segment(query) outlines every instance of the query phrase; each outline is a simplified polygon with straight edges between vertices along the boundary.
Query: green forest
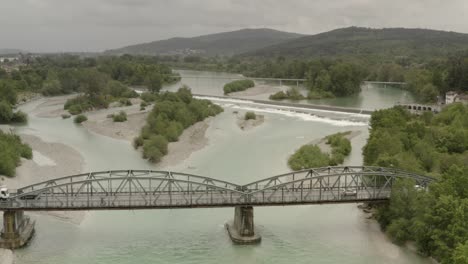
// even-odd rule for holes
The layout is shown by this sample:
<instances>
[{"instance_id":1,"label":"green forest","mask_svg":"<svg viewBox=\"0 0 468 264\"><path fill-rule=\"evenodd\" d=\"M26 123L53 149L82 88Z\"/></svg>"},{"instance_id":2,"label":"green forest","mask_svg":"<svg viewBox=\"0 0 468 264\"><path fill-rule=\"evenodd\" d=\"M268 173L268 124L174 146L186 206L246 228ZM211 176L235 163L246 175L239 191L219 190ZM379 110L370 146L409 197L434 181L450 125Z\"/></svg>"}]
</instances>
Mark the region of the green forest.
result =
<instances>
[{"instance_id":1,"label":"green forest","mask_svg":"<svg viewBox=\"0 0 468 264\"><path fill-rule=\"evenodd\" d=\"M149 103L155 103L153 108L146 121L146 125L142 129L139 137L134 139L134 148L143 147L143 158L148 159L152 162L158 163L162 157L168 153L168 143L178 141L179 137L185 129L197 122L202 121L207 117L214 116L224 111L220 106L214 104L207 100L194 99L188 87L182 87L176 92L167 92L156 94L143 94L142 99Z\"/></svg>"},{"instance_id":2,"label":"green forest","mask_svg":"<svg viewBox=\"0 0 468 264\"><path fill-rule=\"evenodd\" d=\"M466 263L468 252L468 119L468 106L458 103L445 107L441 113L434 115L428 112L420 116L410 114L404 109L397 107L374 112L370 122L370 137L367 144L363 149L364 161L366 165L372 165L398 168L435 177L438 181L430 185L427 191L416 189L412 181L399 181L393 186L391 199L389 203L377 208L376 217L384 229L396 243L402 244L408 241L414 241L422 254L432 256L444 264L457 264Z\"/></svg>"},{"instance_id":3,"label":"green forest","mask_svg":"<svg viewBox=\"0 0 468 264\"><path fill-rule=\"evenodd\" d=\"M82 57L71 55L45 55L43 56L25 58L23 64L16 69L8 72L0 68L0 124L22 123L27 122L27 115L20 111L15 110L16 105L29 94L40 94L48 96L78 93L77 97L67 101L64 108L74 115L97 108L106 108L110 102L117 101L123 98L133 98L139 95L128 87L132 85L145 86L152 92L158 92L164 83L173 83L181 78L173 74L170 68L162 64L154 57L132 56L126 55L119 57ZM14 176L16 166L20 165L20 157L31 158L32 153L27 145L22 143L18 136L1 133L0 138L0 173L9 176ZM85 116L78 116L74 121L78 123L85 121Z\"/></svg>"},{"instance_id":4,"label":"green forest","mask_svg":"<svg viewBox=\"0 0 468 264\"><path fill-rule=\"evenodd\" d=\"M174 56L161 57L160 59L174 66L191 69L238 73L248 77L282 78L307 79L306 87L309 91L308 98L311 99L331 97L350 96L360 92L360 84L365 81L404 82L408 83L402 88L410 90L421 103L436 103L438 95L443 97L448 90L462 91L468 92L468 52L460 51L451 51L435 57L418 57L396 56L392 58L381 59L371 56L365 56L355 57L351 56L311 58L305 57L295 58L280 56L272 57L242 57L236 56L227 58L219 57L199 57L196 63L182 62L185 60ZM281 93L274 97L280 98L284 97Z\"/></svg>"}]
</instances>

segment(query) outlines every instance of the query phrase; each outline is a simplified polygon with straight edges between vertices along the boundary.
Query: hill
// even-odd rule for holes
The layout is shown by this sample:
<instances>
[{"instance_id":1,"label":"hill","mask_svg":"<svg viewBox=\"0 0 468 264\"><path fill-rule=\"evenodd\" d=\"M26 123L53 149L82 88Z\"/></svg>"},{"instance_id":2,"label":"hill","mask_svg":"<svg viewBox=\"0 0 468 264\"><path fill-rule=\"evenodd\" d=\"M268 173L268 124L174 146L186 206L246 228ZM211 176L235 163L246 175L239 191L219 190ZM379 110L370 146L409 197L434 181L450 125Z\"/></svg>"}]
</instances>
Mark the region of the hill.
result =
<instances>
[{"instance_id":1,"label":"hill","mask_svg":"<svg viewBox=\"0 0 468 264\"><path fill-rule=\"evenodd\" d=\"M278 44L288 40L304 36L299 34L279 31L265 28L259 29L244 29L230 32L226 32L189 38L174 38L142 44L133 45L104 52L110 54L129 54L152 55L173 55L177 54L190 55L206 55L210 56L219 55L233 55L251 51L266 47L273 44Z\"/></svg>"},{"instance_id":2,"label":"hill","mask_svg":"<svg viewBox=\"0 0 468 264\"><path fill-rule=\"evenodd\" d=\"M354 27L348 27L314 35L306 36L281 43L243 54L241 56L254 57L267 57L276 56L299 57L332 57L355 56L363 56L396 57L401 56L410 57L414 56L419 57L433 57L444 56L451 52L468 49L468 34L452 32L423 29L389 28L381 29L377 29Z\"/></svg>"},{"instance_id":3,"label":"hill","mask_svg":"<svg viewBox=\"0 0 468 264\"><path fill-rule=\"evenodd\" d=\"M0 55L8 55L12 54L27 53L27 52L17 49L12 49L0 48Z\"/></svg>"}]
</instances>

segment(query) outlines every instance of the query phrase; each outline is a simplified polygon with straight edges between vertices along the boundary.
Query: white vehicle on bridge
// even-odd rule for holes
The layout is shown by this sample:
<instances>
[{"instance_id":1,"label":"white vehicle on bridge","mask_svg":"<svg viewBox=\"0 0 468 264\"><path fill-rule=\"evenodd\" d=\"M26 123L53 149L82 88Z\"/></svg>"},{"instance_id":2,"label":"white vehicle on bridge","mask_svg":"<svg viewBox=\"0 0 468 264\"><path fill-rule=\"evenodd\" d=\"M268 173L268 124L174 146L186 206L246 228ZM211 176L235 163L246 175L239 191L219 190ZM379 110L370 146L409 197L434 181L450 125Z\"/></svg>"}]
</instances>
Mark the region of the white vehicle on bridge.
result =
<instances>
[{"instance_id":1,"label":"white vehicle on bridge","mask_svg":"<svg viewBox=\"0 0 468 264\"><path fill-rule=\"evenodd\" d=\"M0 186L0 200L4 201L8 199L9 199L10 195L7 187L5 186Z\"/></svg>"},{"instance_id":2,"label":"white vehicle on bridge","mask_svg":"<svg viewBox=\"0 0 468 264\"><path fill-rule=\"evenodd\" d=\"M357 190L355 189L343 189L342 191L342 195L344 196L355 197L357 196Z\"/></svg>"}]
</instances>

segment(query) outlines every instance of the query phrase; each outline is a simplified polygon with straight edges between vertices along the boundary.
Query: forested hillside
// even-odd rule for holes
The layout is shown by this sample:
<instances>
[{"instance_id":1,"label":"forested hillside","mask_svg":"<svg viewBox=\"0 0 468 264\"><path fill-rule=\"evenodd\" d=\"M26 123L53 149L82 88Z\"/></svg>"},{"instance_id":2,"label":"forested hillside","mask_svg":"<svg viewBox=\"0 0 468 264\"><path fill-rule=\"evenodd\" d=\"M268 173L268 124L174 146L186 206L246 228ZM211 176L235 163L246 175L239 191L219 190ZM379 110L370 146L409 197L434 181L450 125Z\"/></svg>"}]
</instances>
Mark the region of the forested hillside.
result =
<instances>
[{"instance_id":1,"label":"forested hillside","mask_svg":"<svg viewBox=\"0 0 468 264\"><path fill-rule=\"evenodd\" d=\"M212 56L216 55L223 56L228 56L251 51L271 45L276 44L299 37L304 35L263 28L264 29L244 29L230 32L226 32L189 38L174 38L142 44L138 44L117 49L106 51L107 54L132 54L155 55L175 55L173 54L186 55L195 54Z\"/></svg>"},{"instance_id":2,"label":"forested hillside","mask_svg":"<svg viewBox=\"0 0 468 264\"><path fill-rule=\"evenodd\" d=\"M320 34L302 37L254 51L243 54L243 56L266 57L276 56L317 58L322 57L349 57L370 56L379 59L384 59L402 57L434 58L447 55L452 52L466 50L468 46L468 34L424 29L391 28L377 29L354 27L338 29Z\"/></svg>"}]
</instances>

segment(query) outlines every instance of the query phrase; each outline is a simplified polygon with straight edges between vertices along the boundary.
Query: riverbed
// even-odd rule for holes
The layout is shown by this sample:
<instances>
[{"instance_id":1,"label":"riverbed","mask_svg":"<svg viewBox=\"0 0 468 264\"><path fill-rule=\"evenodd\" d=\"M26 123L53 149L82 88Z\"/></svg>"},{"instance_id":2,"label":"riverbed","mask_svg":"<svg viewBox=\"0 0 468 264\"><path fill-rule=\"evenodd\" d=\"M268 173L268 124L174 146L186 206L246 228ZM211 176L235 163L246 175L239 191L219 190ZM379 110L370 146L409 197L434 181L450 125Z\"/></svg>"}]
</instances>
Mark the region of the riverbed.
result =
<instances>
[{"instance_id":1,"label":"riverbed","mask_svg":"<svg viewBox=\"0 0 468 264\"><path fill-rule=\"evenodd\" d=\"M224 223L233 218L234 208L121 211L93 211L88 213L81 223L71 223L49 215L31 215L36 221L36 234L28 247L15 251L17 264L92 263L323 263L393 263L406 264L431 263L426 259L422 258L406 249L393 245L380 230L374 220L366 219L365 214L353 204L337 205L266 207L254 209L256 229L263 237L262 244L254 246L237 246L232 244L223 227ZM91 132L83 126L76 125L69 119L63 120L59 117L42 117L31 115L28 125L14 128L17 133L35 136L46 142L63 144L77 151L83 158L82 171L125 169L163 169L202 175L241 184L287 172L287 158L300 146L334 133L348 131L361 131L351 139L353 150L344 163L356 165L362 164L361 150L368 136L368 117L353 119L333 113L323 113L319 116L245 106L227 101L219 102L226 110L210 121L205 135L208 140L205 147L199 149L175 163L160 168L141 159L140 153L134 150L128 140L120 140ZM243 130L237 125L238 117L233 111L255 111L264 116L265 122L253 129ZM203 85L192 85L193 92L214 95L222 94L223 80L211 79ZM375 89L370 91L373 104L389 105L391 100L385 96L388 92ZM22 106L23 111L29 112L37 106L37 101ZM228 74L197 72L201 76L230 76ZM182 82L190 85L191 81L182 78ZM364 106L367 99L361 99L360 104ZM391 90L395 94L405 92Z\"/></svg>"}]
</instances>

